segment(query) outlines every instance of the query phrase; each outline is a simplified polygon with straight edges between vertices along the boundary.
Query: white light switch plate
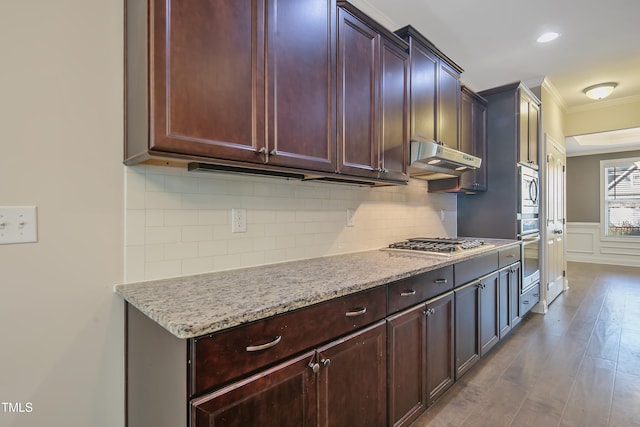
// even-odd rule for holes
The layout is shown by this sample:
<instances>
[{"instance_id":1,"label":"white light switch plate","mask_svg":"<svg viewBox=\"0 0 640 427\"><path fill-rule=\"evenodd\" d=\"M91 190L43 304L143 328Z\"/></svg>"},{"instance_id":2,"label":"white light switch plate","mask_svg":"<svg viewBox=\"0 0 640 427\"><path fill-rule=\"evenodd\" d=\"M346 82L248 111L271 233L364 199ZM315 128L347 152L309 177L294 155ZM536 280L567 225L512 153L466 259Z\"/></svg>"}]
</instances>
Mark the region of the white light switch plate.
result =
<instances>
[{"instance_id":1,"label":"white light switch plate","mask_svg":"<svg viewBox=\"0 0 640 427\"><path fill-rule=\"evenodd\" d=\"M5 244L28 243L37 242L37 218L35 206L9 206L5 207L0 207L0 244Z\"/></svg>"}]
</instances>

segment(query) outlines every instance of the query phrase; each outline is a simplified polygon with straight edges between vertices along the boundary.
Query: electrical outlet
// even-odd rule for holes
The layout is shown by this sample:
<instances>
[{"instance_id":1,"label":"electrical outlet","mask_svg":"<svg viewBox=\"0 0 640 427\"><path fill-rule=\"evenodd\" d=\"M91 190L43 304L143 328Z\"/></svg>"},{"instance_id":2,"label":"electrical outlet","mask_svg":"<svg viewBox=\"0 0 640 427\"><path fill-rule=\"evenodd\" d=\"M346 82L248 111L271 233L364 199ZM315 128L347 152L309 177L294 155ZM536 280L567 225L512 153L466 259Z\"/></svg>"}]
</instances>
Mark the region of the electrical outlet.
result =
<instances>
[{"instance_id":1,"label":"electrical outlet","mask_svg":"<svg viewBox=\"0 0 640 427\"><path fill-rule=\"evenodd\" d=\"M0 244L30 243L37 242L37 215L35 206L12 206L10 207L0 207Z\"/></svg>"},{"instance_id":2,"label":"electrical outlet","mask_svg":"<svg viewBox=\"0 0 640 427\"><path fill-rule=\"evenodd\" d=\"M232 218L231 231L234 233L243 233L247 231L246 216L246 209L242 209L234 208L231 212Z\"/></svg>"},{"instance_id":3,"label":"electrical outlet","mask_svg":"<svg viewBox=\"0 0 640 427\"><path fill-rule=\"evenodd\" d=\"M347 209L346 214L346 223L347 227L354 227L355 225L354 220L355 210L353 209Z\"/></svg>"}]
</instances>

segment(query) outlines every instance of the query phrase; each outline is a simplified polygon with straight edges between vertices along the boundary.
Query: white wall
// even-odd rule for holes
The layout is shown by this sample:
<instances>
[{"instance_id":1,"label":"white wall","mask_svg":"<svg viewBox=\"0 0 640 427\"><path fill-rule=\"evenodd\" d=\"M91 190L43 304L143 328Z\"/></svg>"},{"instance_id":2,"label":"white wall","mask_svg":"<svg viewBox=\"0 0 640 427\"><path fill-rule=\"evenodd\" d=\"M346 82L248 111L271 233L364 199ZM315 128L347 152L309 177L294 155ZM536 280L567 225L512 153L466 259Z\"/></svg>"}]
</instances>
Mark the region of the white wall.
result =
<instances>
[{"instance_id":1,"label":"white wall","mask_svg":"<svg viewBox=\"0 0 640 427\"><path fill-rule=\"evenodd\" d=\"M0 426L25 426L116 427L124 425L123 303L113 294L112 285L123 280L123 203L124 169L122 165L123 9L121 1L87 0L0 1L0 206L37 205L38 211L39 241L32 244L0 245L0 402L30 404L33 412L9 413L0 404Z\"/></svg>"},{"instance_id":2,"label":"white wall","mask_svg":"<svg viewBox=\"0 0 640 427\"><path fill-rule=\"evenodd\" d=\"M640 267L640 248L637 242L622 238L603 238L603 231L600 223L588 222L569 222L567 225L566 248L567 260L578 262L615 265L632 266Z\"/></svg>"},{"instance_id":3,"label":"white wall","mask_svg":"<svg viewBox=\"0 0 640 427\"><path fill-rule=\"evenodd\" d=\"M126 178L126 280L130 282L191 274L381 248L392 242L415 236L451 236L456 234L456 196L449 194L428 194L426 181L412 180L409 185L377 188L232 174L187 172L184 168L140 165L128 168ZM234 207L247 210L247 233L231 233L231 211ZM346 225L347 208L355 211L353 227Z\"/></svg>"}]
</instances>

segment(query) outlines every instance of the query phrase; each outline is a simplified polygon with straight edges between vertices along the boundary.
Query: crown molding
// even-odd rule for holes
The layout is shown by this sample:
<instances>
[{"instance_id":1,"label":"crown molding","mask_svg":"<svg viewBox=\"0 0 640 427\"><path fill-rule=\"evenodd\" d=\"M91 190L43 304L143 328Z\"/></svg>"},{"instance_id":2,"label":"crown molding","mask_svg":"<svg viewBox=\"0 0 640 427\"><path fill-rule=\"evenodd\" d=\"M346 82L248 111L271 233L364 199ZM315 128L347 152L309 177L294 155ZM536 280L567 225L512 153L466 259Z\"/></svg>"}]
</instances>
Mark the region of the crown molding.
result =
<instances>
[{"instance_id":1,"label":"crown molding","mask_svg":"<svg viewBox=\"0 0 640 427\"><path fill-rule=\"evenodd\" d=\"M544 88L553 99L560 107L565 113L569 108L557 89L547 77L543 76L530 79L523 82L528 88L540 87Z\"/></svg>"},{"instance_id":2,"label":"crown molding","mask_svg":"<svg viewBox=\"0 0 640 427\"><path fill-rule=\"evenodd\" d=\"M635 95L626 97L614 99L607 99L593 102L586 104L575 106L570 107L565 111L568 113L574 113L581 112L598 110L606 108L625 105L640 102L640 95Z\"/></svg>"}]
</instances>

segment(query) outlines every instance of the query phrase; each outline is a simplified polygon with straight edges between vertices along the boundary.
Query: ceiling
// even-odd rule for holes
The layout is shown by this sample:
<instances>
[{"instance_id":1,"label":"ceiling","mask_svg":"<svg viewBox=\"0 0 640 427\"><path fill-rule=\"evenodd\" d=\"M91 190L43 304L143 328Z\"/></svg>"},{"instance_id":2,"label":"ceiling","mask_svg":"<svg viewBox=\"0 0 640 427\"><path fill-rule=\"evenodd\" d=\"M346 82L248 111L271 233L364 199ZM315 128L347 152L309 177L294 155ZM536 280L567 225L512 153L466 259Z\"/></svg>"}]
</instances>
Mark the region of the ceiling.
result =
<instances>
[{"instance_id":1,"label":"ceiling","mask_svg":"<svg viewBox=\"0 0 640 427\"><path fill-rule=\"evenodd\" d=\"M564 109L568 111L640 98L640 0L538 0L534 2L522 0L357 0L356 3L390 29L395 29L411 24L463 69L462 83L478 91L517 81L529 82L546 80L550 84ZM582 91L587 86L610 81L616 82L618 86L607 100L595 101L587 98ZM536 43L536 38L544 31L560 32L560 38L545 44Z\"/></svg>"}]
</instances>

